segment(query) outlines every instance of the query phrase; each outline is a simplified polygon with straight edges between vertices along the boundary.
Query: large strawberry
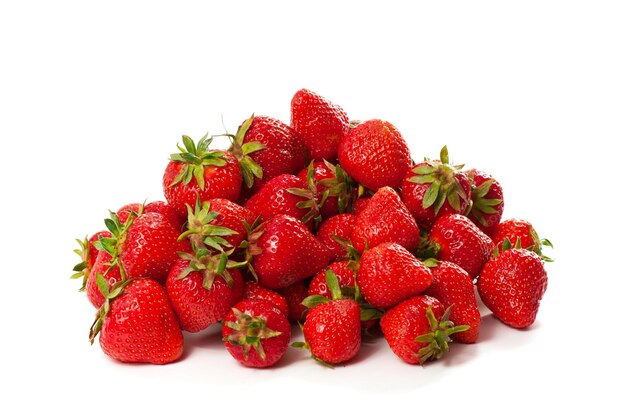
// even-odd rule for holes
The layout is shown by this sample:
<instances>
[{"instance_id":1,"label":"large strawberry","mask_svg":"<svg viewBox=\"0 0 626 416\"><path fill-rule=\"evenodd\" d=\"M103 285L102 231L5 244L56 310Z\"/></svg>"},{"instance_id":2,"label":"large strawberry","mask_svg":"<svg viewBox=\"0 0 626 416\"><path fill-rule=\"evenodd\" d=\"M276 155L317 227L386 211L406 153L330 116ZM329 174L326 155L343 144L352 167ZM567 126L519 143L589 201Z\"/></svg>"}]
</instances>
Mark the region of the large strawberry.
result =
<instances>
[{"instance_id":1,"label":"large strawberry","mask_svg":"<svg viewBox=\"0 0 626 416\"><path fill-rule=\"evenodd\" d=\"M332 252L332 261L336 261L345 258L348 254L345 246L337 241L337 237L344 240L349 241L356 221L356 215L346 213L334 216L327 219L321 223L317 231L316 236L320 242L326 246Z\"/></svg>"},{"instance_id":2,"label":"large strawberry","mask_svg":"<svg viewBox=\"0 0 626 416\"><path fill-rule=\"evenodd\" d=\"M291 125L300 135L306 145L310 159L315 160L325 159L331 161L335 160L337 156L337 148L339 143L347 133L350 127L349 119L345 111L339 106L329 101L323 97L307 89L301 89L294 94L291 103Z\"/></svg>"},{"instance_id":3,"label":"large strawberry","mask_svg":"<svg viewBox=\"0 0 626 416\"><path fill-rule=\"evenodd\" d=\"M291 327L285 315L271 303L260 299L246 299L236 304L225 318L222 333L224 344L231 355L242 364L249 367L262 368L274 365L285 353L289 344Z\"/></svg>"},{"instance_id":4,"label":"large strawberry","mask_svg":"<svg viewBox=\"0 0 626 416\"><path fill-rule=\"evenodd\" d=\"M430 229L437 218L443 215L451 213L464 213L471 201L471 185L465 173L461 171L462 165L452 165L449 160L447 147L445 145L440 152L440 160L431 160L427 159L423 162L417 164L407 171L402 183L402 199L405 204L420 226L426 229Z\"/></svg>"},{"instance_id":5,"label":"large strawberry","mask_svg":"<svg viewBox=\"0 0 626 416\"><path fill-rule=\"evenodd\" d=\"M339 165L334 165L325 160L321 161L311 162L308 168L302 169L297 176L304 181L308 183L313 182L316 186L319 197L320 205L320 214L325 219L341 213L352 211L353 202L356 195L355 183Z\"/></svg>"},{"instance_id":6,"label":"large strawberry","mask_svg":"<svg viewBox=\"0 0 626 416\"><path fill-rule=\"evenodd\" d=\"M187 215L187 205L194 206L198 197L202 202L212 198L224 198L235 201L239 199L242 182L242 173L238 161L234 155L227 151L209 149L212 139L205 136L196 144L189 136L183 136L184 147L179 146L180 153L172 154L163 176L163 188L165 197L169 205L184 219Z\"/></svg>"},{"instance_id":7,"label":"large strawberry","mask_svg":"<svg viewBox=\"0 0 626 416\"><path fill-rule=\"evenodd\" d=\"M92 343L99 332L99 340L102 350L111 357L122 362L136 362L160 364L164 364L177 360L183 353L183 337L176 317L172 309L164 288L153 279L137 279L120 282L109 291L109 287L100 274L98 285L101 289L106 300L102 307L99 311L90 332L90 339Z\"/></svg>"},{"instance_id":8,"label":"large strawberry","mask_svg":"<svg viewBox=\"0 0 626 416\"><path fill-rule=\"evenodd\" d=\"M469 179L472 185L472 190L471 194L472 200L472 206L468 216L482 231L492 238L501 219L504 208L503 192L502 187L498 181L489 174L475 169L472 169L466 172Z\"/></svg>"},{"instance_id":9,"label":"large strawberry","mask_svg":"<svg viewBox=\"0 0 626 416\"><path fill-rule=\"evenodd\" d=\"M385 309L391 307L408 298L421 293L431 285L432 275L428 267L421 262L403 247L395 243L383 243L364 252L361 258L357 276L357 282L364 297L373 307Z\"/></svg>"},{"instance_id":10,"label":"large strawberry","mask_svg":"<svg viewBox=\"0 0 626 416\"><path fill-rule=\"evenodd\" d=\"M348 174L360 184L374 191L385 186L393 188L400 188L404 175L411 166L411 156L406 142L398 130L390 122L375 119L366 121L351 129L340 143L338 149L339 163Z\"/></svg>"},{"instance_id":11,"label":"large strawberry","mask_svg":"<svg viewBox=\"0 0 626 416\"><path fill-rule=\"evenodd\" d=\"M450 335L466 330L467 326L454 326L453 322L449 321L449 309L444 312L444 307L437 299L424 295L419 295L405 300L384 313L380 322L381 328L385 338L393 352L404 361L410 364L423 364L429 360L440 359L449 349Z\"/></svg>"},{"instance_id":12,"label":"large strawberry","mask_svg":"<svg viewBox=\"0 0 626 416\"><path fill-rule=\"evenodd\" d=\"M516 245L519 239L521 247L532 251L539 255L544 261L552 261L552 259L542 254L542 247L548 246L552 248L552 244L549 240L540 238L537 232L531 223L522 219L508 219L499 223L496 229L493 238L494 243L501 252L503 250L503 246L508 239L508 246Z\"/></svg>"},{"instance_id":13,"label":"large strawberry","mask_svg":"<svg viewBox=\"0 0 626 416\"><path fill-rule=\"evenodd\" d=\"M477 286L480 297L486 306L493 312L496 317L509 326L516 328L526 328L534 323L544 293L547 287L547 275L540 257L534 252L522 248L518 245L516 247L497 254L495 258L486 263L479 276Z\"/></svg>"},{"instance_id":14,"label":"large strawberry","mask_svg":"<svg viewBox=\"0 0 626 416\"><path fill-rule=\"evenodd\" d=\"M392 188L382 187L373 195L365 208L360 212L355 221L354 229L351 235L352 244L357 251L362 252L368 247L373 247L384 242L394 242L399 244L411 251L418 247L420 240L420 232L417 224L396 192Z\"/></svg>"}]
</instances>

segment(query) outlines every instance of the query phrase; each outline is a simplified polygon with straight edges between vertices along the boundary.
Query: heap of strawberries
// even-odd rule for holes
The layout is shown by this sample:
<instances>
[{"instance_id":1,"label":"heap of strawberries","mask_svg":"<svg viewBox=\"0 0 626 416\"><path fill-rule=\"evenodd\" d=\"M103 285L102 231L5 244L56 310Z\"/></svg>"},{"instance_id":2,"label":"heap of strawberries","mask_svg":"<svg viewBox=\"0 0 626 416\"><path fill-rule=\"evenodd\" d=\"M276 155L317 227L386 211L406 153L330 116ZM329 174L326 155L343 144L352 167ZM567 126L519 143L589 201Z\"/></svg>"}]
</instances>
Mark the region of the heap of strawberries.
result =
<instances>
[{"instance_id":1,"label":"heap of strawberries","mask_svg":"<svg viewBox=\"0 0 626 416\"><path fill-rule=\"evenodd\" d=\"M541 247L550 243L539 238L531 223L517 219L502 220L504 204L501 184L487 172L452 164L445 146L438 158L414 163L403 136L390 122L381 120L350 121L344 109L311 91L302 88L291 100L291 126L271 117L253 115L242 123L235 135L225 134L233 142L228 150L211 149L212 137L206 136L196 142L184 135L176 153L171 155L162 179L166 202L131 203L109 214L103 230L80 242L81 262L74 269L74 278L82 278L82 288L97 311L90 333L91 343L97 336L104 353L120 361L165 364L181 358L184 346L183 331L196 332L221 323L224 346L232 356L247 367L268 367L280 360L289 346L293 322L299 322L305 339L291 346L308 350L314 359L332 365L347 362L358 354L363 334L376 334L379 328L394 353L411 365L442 357L452 341L474 344L479 338L481 319L474 290L498 319L513 328L525 328L533 324L548 282Z\"/></svg>"}]
</instances>

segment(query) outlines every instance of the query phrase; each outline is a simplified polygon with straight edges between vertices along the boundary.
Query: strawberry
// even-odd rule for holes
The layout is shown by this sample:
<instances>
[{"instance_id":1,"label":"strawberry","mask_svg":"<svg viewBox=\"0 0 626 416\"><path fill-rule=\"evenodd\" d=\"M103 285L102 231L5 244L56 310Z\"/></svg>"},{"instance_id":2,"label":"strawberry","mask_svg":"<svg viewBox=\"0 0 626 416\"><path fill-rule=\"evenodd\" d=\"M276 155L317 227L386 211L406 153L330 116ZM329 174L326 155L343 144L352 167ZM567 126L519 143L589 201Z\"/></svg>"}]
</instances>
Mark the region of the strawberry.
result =
<instances>
[{"instance_id":1,"label":"strawberry","mask_svg":"<svg viewBox=\"0 0 626 416\"><path fill-rule=\"evenodd\" d=\"M347 133L350 127L348 116L342 108L319 95L307 89L301 89L294 94L291 103L291 126L304 140L310 159L315 160L325 159L331 161L337 159L337 148L339 143Z\"/></svg>"},{"instance_id":2,"label":"strawberry","mask_svg":"<svg viewBox=\"0 0 626 416\"><path fill-rule=\"evenodd\" d=\"M94 245L101 235L105 238L112 237L109 231L99 231L91 236L88 240L86 236L83 240L75 239L79 245L79 248L73 251L81 258L81 261L74 266L73 271L75 272L71 277L71 279L77 279L82 278L82 284L79 291L85 291L88 279L95 264L99 252Z\"/></svg>"},{"instance_id":3,"label":"strawberry","mask_svg":"<svg viewBox=\"0 0 626 416\"><path fill-rule=\"evenodd\" d=\"M307 297L308 285L308 280L299 280L291 285L281 289L275 290L284 297L287 302L288 308L288 318L290 322L298 322L303 321L306 315L307 309L301 302Z\"/></svg>"},{"instance_id":4,"label":"strawberry","mask_svg":"<svg viewBox=\"0 0 626 416\"><path fill-rule=\"evenodd\" d=\"M375 308L389 308L410 297L421 293L430 286L432 279L431 271L421 262L403 247L395 243L383 243L363 253L357 275L357 281L364 298Z\"/></svg>"},{"instance_id":5,"label":"strawberry","mask_svg":"<svg viewBox=\"0 0 626 416\"><path fill-rule=\"evenodd\" d=\"M398 130L389 122L375 119L363 122L350 130L339 144L338 151L339 162L345 171L360 184L374 191L385 186L393 188L400 188L405 172L411 167L411 157L407 144Z\"/></svg>"},{"instance_id":6,"label":"strawberry","mask_svg":"<svg viewBox=\"0 0 626 416\"><path fill-rule=\"evenodd\" d=\"M146 213L155 212L160 214L166 218L171 222L175 229L180 230L181 231L187 217L180 216L178 212L164 201L153 201L146 204L143 211Z\"/></svg>"},{"instance_id":7,"label":"strawberry","mask_svg":"<svg viewBox=\"0 0 626 416\"><path fill-rule=\"evenodd\" d=\"M424 295L418 295L405 300L383 314L380 323L383 334L393 352L404 361L410 364L423 364L429 360L440 359L449 349L450 335L466 330L467 326L456 326L448 320L450 309L444 311L443 305L435 298Z\"/></svg>"},{"instance_id":8,"label":"strawberry","mask_svg":"<svg viewBox=\"0 0 626 416\"><path fill-rule=\"evenodd\" d=\"M101 347L105 354L119 361L160 364L164 364L175 361L183 354L183 336L174 313L172 309L164 288L152 279L137 279L120 282L110 290L103 278L100 274L98 285L101 289L106 300L102 307L99 311L90 332L90 341L93 342L98 333Z\"/></svg>"},{"instance_id":9,"label":"strawberry","mask_svg":"<svg viewBox=\"0 0 626 416\"><path fill-rule=\"evenodd\" d=\"M443 304L444 308L450 308L450 319L456 324L467 325L470 329L452 335L453 340L463 343L474 343L477 341L480 329L481 317L478 307L473 285L472 280L465 270L453 263L447 262L438 262L434 261L432 265L431 270L433 277L431 285L424 293L437 299Z\"/></svg>"},{"instance_id":10,"label":"strawberry","mask_svg":"<svg viewBox=\"0 0 626 416\"><path fill-rule=\"evenodd\" d=\"M330 264L327 269L320 270L312 279L309 285L308 292L308 296L312 296L316 295L330 298L333 297L326 281L326 274L327 270L331 270L337 278L340 289L348 287L354 289L356 282L354 270L350 269L348 261L342 261L336 262Z\"/></svg>"},{"instance_id":11,"label":"strawberry","mask_svg":"<svg viewBox=\"0 0 626 416\"><path fill-rule=\"evenodd\" d=\"M534 252L524 249L518 244L516 248L509 249L501 253L496 252L496 257L486 263L479 276L477 286L480 297L486 306L493 312L496 317L509 326L516 328L525 328L530 326L534 323L539 308L540 302L547 287L547 275L540 257Z\"/></svg>"},{"instance_id":12,"label":"strawberry","mask_svg":"<svg viewBox=\"0 0 626 416\"><path fill-rule=\"evenodd\" d=\"M99 275L106 276L106 282L112 287L118 282L122 280L120 270L118 265L111 265L113 258L110 253L103 251L99 251L94 265L91 269L86 282L86 289L87 297L91 304L96 308L100 308L105 301L105 299L97 284L97 276Z\"/></svg>"},{"instance_id":13,"label":"strawberry","mask_svg":"<svg viewBox=\"0 0 626 416\"><path fill-rule=\"evenodd\" d=\"M358 197L354 202L354 208L352 213L355 215L359 215L365 208L371 199L371 197Z\"/></svg>"},{"instance_id":14,"label":"strawberry","mask_svg":"<svg viewBox=\"0 0 626 416\"><path fill-rule=\"evenodd\" d=\"M320 242L328 248L332 254L331 261L336 261L345 258L347 254L346 248L332 237L335 236L345 240L349 240L351 236L356 220L356 216L351 214L345 214L339 214L327 219L321 223L317 231L316 236Z\"/></svg>"},{"instance_id":15,"label":"strawberry","mask_svg":"<svg viewBox=\"0 0 626 416\"><path fill-rule=\"evenodd\" d=\"M130 215L134 214L139 215L140 213L145 211L145 207L140 203L129 203L119 208L116 212L119 219L120 223L126 223Z\"/></svg>"},{"instance_id":16,"label":"strawberry","mask_svg":"<svg viewBox=\"0 0 626 416\"><path fill-rule=\"evenodd\" d=\"M237 291L241 292L244 282L240 273L237 269L225 270L219 270L218 257L208 255L199 259L191 255L182 255L171 269L165 284L168 296L177 315L182 329L188 332L198 332L219 321L226 315L232 306L241 296L234 296Z\"/></svg>"},{"instance_id":17,"label":"strawberry","mask_svg":"<svg viewBox=\"0 0 626 416\"><path fill-rule=\"evenodd\" d=\"M168 203L181 217L185 218L187 214L187 205L194 206L198 197L202 202L212 198L223 198L235 201L239 200L242 182L242 173L238 161L234 155L227 151L209 149L212 139L205 135L196 145L190 137L183 136L184 147L178 146L180 153L172 154L163 176L163 188L165 197Z\"/></svg>"},{"instance_id":18,"label":"strawberry","mask_svg":"<svg viewBox=\"0 0 626 416\"><path fill-rule=\"evenodd\" d=\"M396 192L388 187L382 187L373 195L365 208L360 212L355 221L354 229L351 235L351 241L355 249L361 253L368 247L373 247L384 242L394 242L399 244L411 251L418 247L420 240L420 232L417 224Z\"/></svg>"},{"instance_id":19,"label":"strawberry","mask_svg":"<svg viewBox=\"0 0 626 416\"><path fill-rule=\"evenodd\" d=\"M287 317L289 313L288 305L285 297L275 291L265 288L257 283L255 282L247 281L244 286L243 299L262 300L269 302L277 308Z\"/></svg>"},{"instance_id":20,"label":"strawberry","mask_svg":"<svg viewBox=\"0 0 626 416\"><path fill-rule=\"evenodd\" d=\"M289 344L291 327L285 315L271 303L260 299L246 299L236 304L224 319L224 323L222 331L223 340L227 350L236 360L247 367L264 368L274 365L285 353Z\"/></svg>"},{"instance_id":21,"label":"strawberry","mask_svg":"<svg viewBox=\"0 0 626 416\"><path fill-rule=\"evenodd\" d=\"M311 276L328 264L331 254L327 248L321 244L302 222L292 217L285 215L277 215L261 225L257 230L251 232L248 242L247 257L252 270L258 278L259 283L271 289L282 288L289 286L297 281Z\"/></svg>"},{"instance_id":22,"label":"strawberry","mask_svg":"<svg viewBox=\"0 0 626 416\"><path fill-rule=\"evenodd\" d=\"M494 245L491 239L486 235L468 218L459 214L448 214L437 219L430 232L428 240L430 254L422 257L435 257L439 260L453 262L465 270L472 279L478 275L482 267L491 257Z\"/></svg>"},{"instance_id":23,"label":"strawberry","mask_svg":"<svg viewBox=\"0 0 626 416\"><path fill-rule=\"evenodd\" d=\"M472 196L472 205L468 217L486 234L492 238L500 221L504 210L503 191L499 182L487 173L474 169L467 171L467 175L472 185L471 198Z\"/></svg>"},{"instance_id":24,"label":"strawberry","mask_svg":"<svg viewBox=\"0 0 626 416\"><path fill-rule=\"evenodd\" d=\"M471 185L465 173L461 171L462 165L450 165L447 147L445 145L440 152L440 160L431 160L427 159L423 162L417 164L407 171L402 182L402 199L413 216L421 227L428 230L440 216L451 213L464 213L471 201Z\"/></svg>"},{"instance_id":25,"label":"strawberry","mask_svg":"<svg viewBox=\"0 0 626 416\"><path fill-rule=\"evenodd\" d=\"M503 246L506 240L508 240L508 246L515 245L519 238L521 247L532 251L539 255L545 261L553 261L542 254L542 246L552 247L552 244L549 240L540 238L532 224L525 220L519 219L508 219L500 223L497 227L493 237L493 241L500 251L503 251Z\"/></svg>"},{"instance_id":26,"label":"strawberry","mask_svg":"<svg viewBox=\"0 0 626 416\"><path fill-rule=\"evenodd\" d=\"M352 210L353 199L355 196L354 182L339 165L333 165L325 160L321 161L311 162L308 168L302 169L297 176L308 184L311 180L315 184L321 205L319 210L321 215L325 219L341 213L348 212Z\"/></svg>"}]
</instances>

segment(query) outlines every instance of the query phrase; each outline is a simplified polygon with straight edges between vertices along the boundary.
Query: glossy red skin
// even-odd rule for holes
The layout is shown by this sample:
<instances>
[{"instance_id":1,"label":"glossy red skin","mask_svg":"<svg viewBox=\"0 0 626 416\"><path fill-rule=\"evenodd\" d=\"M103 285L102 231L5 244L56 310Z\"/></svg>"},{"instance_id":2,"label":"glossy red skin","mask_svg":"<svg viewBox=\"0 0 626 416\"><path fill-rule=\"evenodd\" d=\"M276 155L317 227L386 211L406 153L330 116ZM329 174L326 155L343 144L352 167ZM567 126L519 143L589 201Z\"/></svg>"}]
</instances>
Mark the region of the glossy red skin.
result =
<instances>
[{"instance_id":1,"label":"glossy red skin","mask_svg":"<svg viewBox=\"0 0 626 416\"><path fill-rule=\"evenodd\" d=\"M110 266L108 264L112 258L110 254L104 251L100 251L96 257L96 261L90 271L85 289L87 294L87 297L91 304L96 308L100 308L105 300L97 285L96 278L97 274L99 273L106 277L110 287L122 279L120 273L118 266L107 272Z\"/></svg>"},{"instance_id":2,"label":"glossy red skin","mask_svg":"<svg viewBox=\"0 0 626 416\"><path fill-rule=\"evenodd\" d=\"M467 172L467 174L473 184L473 187L478 187L489 180L493 180L489 190L484 198L487 199L501 199L503 202L493 207L496 212L492 214L482 213L483 217L487 225L483 225L477 217L471 212L467 215L484 233L491 237L493 237L501 220L504 208L503 190L501 184L489 174L476 169L472 169Z\"/></svg>"},{"instance_id":3,"label":"glossy red skin","mask_svg":"<svg viewBox=\"0 0 626 416\"><path fill-rule=\"evenodd\" d=\"M309 284L308 293L309 296L314 295L320 295L332 299L332 296L326 282L326 271L329 269L333 271L337 277L340 288L346 287L350 287L354 288L355 284L355 272L348 267L348 261L333 262L326 268L320 271L314 276Z\"/></svg>"},{"instance_id":4,"label":"glossy red skin","mask_svg":"<svg viewBox=\"0 0 626 416\"><path fill-rule=\"evenodd\" d=\"M404 361L410 364L419 364L420 359L419 350L427 346L426 343L414 341L416 338L430 332L430 326L426 316L426 312L429 306L437 320L440 320L443 315L445 309L440 301L435 298L424 295L418 295L405 300L399 304L385 312L380 321L380 325L384 336L390 347L395 354Z\"/></svg>"},{"instance_id":5,"label":"glossy red skin","mask_svg":"<svg viewBox=\"0 0 626 416\"><path fill-rule=\"evenodd\" d=\"M254 222L257 216L254 212L229 200L220 198L209 199L210 207L210 211L218 212L217 218L210 224L217 226L221 226L229 228L237 233L232 235L222 237L234 247L238 247L243 240L247 237L247 231L244 225L244 221L251 226Z\"/></svg>"},{"instance_id":6,"label":"glossy red skin","mask_svg":"<svg viewBox=\"0 0 626 416\"><path fill-rule=\"evenodd\" d=\"M263 251L252 258L251 263L257 274L260 284L271 289L282 288L289 286L298 281L313 275L323 268L330 262L331 252L321 243L315 237L301 221L286 215L278 215L266 222L263 226L264 231L256 245Z\"/></svg>"},{"instance_id":7,"label":"glossy red skin","mask_svg":"<svg viewBox=\"0 0 626 416\"><path fill-rule=\"evenodd\" d=\"M355 249L361 253L365 250L366 245L370 248L385 242L396 242L410 251L414 250L418 247L420 239L419 227L398 195L394 190L388 187L382 187L373 195L367 205L356 218L354 228L350 239Z\"/></svg>"},{"instance_id":8,"label":"glossy red skin","mask_svg":"<svg viewBox=\"0 0 626 416\"><path fill-rule=\"evenodd\" d=\"M290 335L291 327L286 317L276 306L269 302L259 299L244 299L233 307L250 316L264 319L268 328L281 333L280 335L262 340L261 345L266 355L265 359L262 359L254 348L250 349L246 360L244 356L243 347L232 344L226 340L224 344L228 352L239 362L247 367L260 368L270 367L280 360L286 351L290 341ZM232 309L224 318L224 322L238 322ZM222 326L222 337L226 338L235 331L226 325Z\"/></svg>"},{"instance_id":9,"label":"glossy red skin","mask_svg":"<svg viewBox=\"0 0 626 416\"><path fill-rule=\"evenodd\" d=\"M468 325L470 329L452 335L453 340L463 343L475 343L478 338L480 329L481 317L478 307L472 280L465 270L453 263L447 262L441 262L435 267L431 268L433 279L431 285L424 293L437 299L442 303L445 308L451 307L450 320L456 325Z\"/></svg>"},{"instance_id":10,"label":"glossy red skin","mask_svg":"<svg viewBox=\"0 0 626 416\"><path fill-rule=\"evenodd\" d=\"M346 172L359 183L373 191L385 186L400 188L405 173L411 166L411 157L407 144L398 130L389 122L375 119L366 121L351 129L340 143L338 149L338 156L339 162Z\"/></svg>"},{"instance_id":11,"label":"glossy red skin","mask_svg":"<svg viewBox=\"0 0 626 416\"><path fill-rule=\"evenodd\" d=\"M275 291L266 288L255 282L247 281L244 286L243 299L258 300L263 300L269 302L277 308L287 317L289 314L289 310L287 302L284 296Z\"/></svg>"},{"instance_id":12,"label":"glossy red skin","mask_svg":"<svg viewBox=\"0 0 626 416\"><path fill-rule=\"evenodd\" d=\"M493 240L500 252L502 249L502 245L507 237L514 247L519 237L522 248L532 249L541 243L537 241L532 237L533 225L526 220L518 219L508 219L503 221L498 225L494 234Z\"/></svg>"},{"instance_id":13,"label":"glossy red skin","mask_svg":"<svg viewBox=\"0 0 626 416\"><path fill-rule=\"evenodd\" d=\"M497 257L487 262L478 279L477 288L482 301L494 314L502 322L514 328L526 328L532 325L535 321L542 297L547 287L547 275L540 257L535 253L525 249L511 249L502 253Z\"/></svg>"},{"instance_id":14,"label":"glossy red skin","mask_svg":"<svg viewBox=\"0 0 626 416\"><path fill-rule=\"evenodd\" d=\"M301 303L308 295L308 280L300 280L285 288L277 289L277 292L283 296L287 300L289 314L288 315L289 321L293 323L302 321L305 319L308 309Z\"/></svg>"},{"instance_id":15,"label":"glossy red skin","mask_svg":"<svg viewBox=\"0 0 626 416\"><path fill-rule=\"evenodd\" d=\"M332 254L331 261L336 261L345 258L347 253L344 247L332 238L333 235L340 237L349 241L356 221L356 216L352 214L339 214L323 221L318 228L316 236L320 242L328 248Z\"/></svg>"},{"instance_id":16,"label":"glossy red skin","mask_svg":"<svg viewBox=\"0 0 626 416\"><path fill-rule=\"evenodd\" d=\"M118 217L121 224L125 224L125 223L129 217L131 212L138 214L141 208L141 204L139 203L129 203L119 208L117 212L116 213Z\"/></svg>"},{"instance_id":17,"label":"glossy red skin","mask_svg":"<svg viewBox=\"0 0 626 416\"><path fill-rule=\"evenodd\" d=\"M235 156L228 152L224 151L225 166L204 166L204 173L205 186L202 190L194 177L187 185L180 182L175 185L171 185L185 165L183 162L170 161L166 167L163 178L163 187L164 195L169 205L183 218L187 218L187 205L194 207L198 196L202 202L214 198L224 198L234 201L238 201L240 195L242 182L242 175L239 163Z\"/></svg>"},{"instance_id":18,"label":"glossy red skin","mask_svg":"<svg viewBox=\"0 0 626 416\"><path fill-rule=\"evenodd\" d=\"M246 134L243 143L258 142L266 146L264 150L254 152L249 156L263 168L263 179L255 179L251 192L256 193L266 182L277 176L284 174L295 174L306 166L306 148L303 140L291 127L276 119L264 116L256 116Z\"/></svg>"},{"instance_id":19,"label":"glossy red skin","mask_svg":"<svg viewBox=\"0 0 626 416\"><path fill-rule=\"evenodd\" d=\"M365 208L368 204L371 199L371 197L362 197L355 200L353 214L355 215L359 215Z\"/></svg>"},{"instance_id":20,"label":"glossy red skin","mask_svg":"<svg viewBox=\"0 0 626 416\"><path fill-rule=\"evenodd\" d=\"M317 183L316 189L320 200L321 200L323 194L328 188L319 182L325 179L334 179L335 175L328 168L324 162L317 161L319 162L314 162L314 178ZM336 196L328 196L326 200L320 209L320 213L324 219L326 219L339 214L338 197ZM308 168L304 168L296 175L307 184Z\"/></svg>"},{"instance_id":21,"label":"glossy red skin","mask_svg":"<svg viewBox=\"0 0 626 416\"><path fill-rule=\"evenodd\" d=\"M229 287L223 277L216 276L210 289L206 289L202 286L204 277L202 272L191 272L182 279L178 278L182 271L189 266L189 261L179 258L172 268L167 278L165 285L169 299L178 318L182 329L193 333L198 332L221 320L228 312L234 303L236 291L240 293L244 283L240 272L235 269L229 271L234 282L233 287Z\"/></svg>"},{"instance_id":22,"label":"glossy red skin","mask_svg":"<svg viewBox=\"0 0 626 416\"><path fill-rule=\"evenodd\" d=\"M386 309L391 307L408 298L422 293L430 286L432 279L432 273L425 265L403 247L395 243L383 243L365 252L360 260L360 265L357 275L357 281L365 300L374 307Z\"/></svg>"},{"instance_id":23,"label":"glossy red skin","mask_svg":"<svg viewBox=\"0 0 626 416\"><path fill-rule=\"evenodd\" d=\"M164 364L176 361L183 353L183 336L172 308L163 287L153 280L149 279L137 279L129 283L120 296L111 301L110 311L104 319L99 338L100 344L104 353L119 361L144 363Z\"/></svg>"},{"instance_id":24,"label":"glossy red skin","mask_svg":"<svg viewBox=\"0 0 626 416\"><path fill-rule=\"evenodd\" d=\"M329 364L339 364L350 360L358 353L361 342L361 335L360 312L358 304L352 299L340 299L321 304L310 309L303 327L304 339L308 344L313 355Z\"/></svg>"},{"instance_id":25,"label":"glossy red skin","mask_svg":"<svg viewBox=\"0 0 626 416\"><path fill-rule=\"evenodd\" d=\"M179 215L178 212L165 202L163 201L154 201L145 205L143 213L155 212L162 215L170 221L174 227L182 233L182 228L187 219L186 214L184 217Z\"/></svg>"},{"instance_id":26,"label":"glossy red skin","mask_svg":"<svg viewBox=\"0 0 626 416\"><path fill-rule=\"evenodd\" d=\"M315 160L325 159L332 162L337 158L337 148L339 143L347 133L350 128L349 120L346 112L339 106L319 95L307 89L300 89L293 97L291 103L291 126L304 140L310 159Z\"/></svg>"},{"instance_id":27,"label":"glossy red skin","mask_svg":"<svg viewBox=\"0 0 626 416\"><path fill-rule=\"evenodd\" d=\"M87 262L90 270L92 269L96 261L96 259L99 253L98 249L94 245L95 242L99 240L100 237L107 238L111 238L111 233L108 231L99 231L91 236L88 240L89 243L87 257Z\"/></svg>"},{"instance_id":28,"label":"glossy red skin","mask_svg":"<svg viewBox=\"0 0 626 416\"><path fill-rule=\"evenodd\" d=\"M425 161L417 164L408 170L402 182L401 194L403 202L415 219L419 226L429 231L436 219L444 215L455 213L461 214L465 212L471 199L471 184L466 174L462 172L455 173L455 177L461 186L466 196L466 200L460 199L460 208L457 212L446 200L436 214L433 204L427 208L423 208L423 204L424 196L431 183L419 184L411 182L408 180L416 175L412 170L417 167L426 165Z\"/></svg>"},{"instance_id":29,"label":"glossy red skin","mask_svg":"<svg viewBox=\"0 0 626 416\"><path fill-rule=\"evenodd\" d=\"M429 237L430 242L436 244L439 248L436 255L437 259L454 263L463 268L472 279L477 276L485 263L490 259L493 253L494 246L492 240L477 227L473 222L463 215L457 214L448 214L438 219L433 226L430 232Z\"/></svg>"}]
</instances>

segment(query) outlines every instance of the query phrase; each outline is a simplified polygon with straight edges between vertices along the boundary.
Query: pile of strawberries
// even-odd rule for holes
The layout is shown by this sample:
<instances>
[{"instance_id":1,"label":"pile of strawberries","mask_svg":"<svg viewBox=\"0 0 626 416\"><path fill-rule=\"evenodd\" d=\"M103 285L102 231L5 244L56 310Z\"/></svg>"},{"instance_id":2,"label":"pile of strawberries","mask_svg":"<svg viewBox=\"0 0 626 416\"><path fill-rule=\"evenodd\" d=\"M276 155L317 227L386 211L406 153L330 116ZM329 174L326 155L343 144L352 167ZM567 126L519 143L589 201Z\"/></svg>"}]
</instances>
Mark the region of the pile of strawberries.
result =
<instances>
[{"instance_id":1,"label":"pile of strawberries","mask_svg":"<svg viewBox=\"0 0 626 416\"><path fill-rule=\"evenodd\" d=\"M185 135L162 175L165 202L131 203L111 213L105 221L106 229L80 241L80 261L72 277L82 279L82 289L97 311L89 336L92 343L97 336L104 353L120 361L165 364L181 358L184 346L183 331L196 332L221 323L224 346L233 357L247 367L268 367L278 362L289 346L293 322L300 323L305 342L293 342L292 347L307 349L315 360L331 365L347 362L358 354L363 334L379 334L379 328L394 353L409 364L442 358L452 340L469 344L478 341L481 320L474 288L486 306L505 324L518 329L532 326L548 282L541 247L550 243L539 238L531 223L517 219L501 220L504 207L502 185L488 173L451 164L446 146L438 158L414 163L403 136L390 122L379 120L351 121L343 109L317 94L302 88L291 100L291 126L271 117L253 116L243 122L235 135L225 134L233 143L228 150L211 149L212 136L195 142Z\"/></svg>"}]
</instances>

